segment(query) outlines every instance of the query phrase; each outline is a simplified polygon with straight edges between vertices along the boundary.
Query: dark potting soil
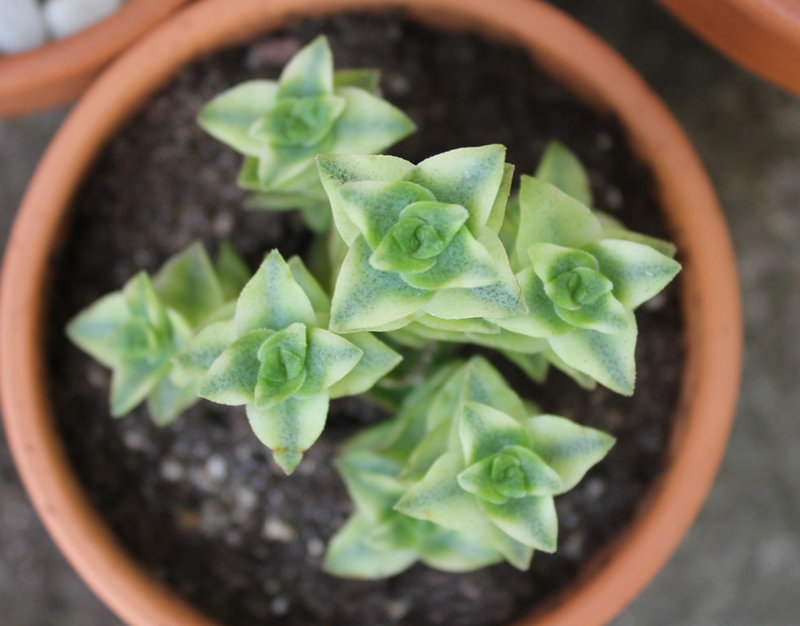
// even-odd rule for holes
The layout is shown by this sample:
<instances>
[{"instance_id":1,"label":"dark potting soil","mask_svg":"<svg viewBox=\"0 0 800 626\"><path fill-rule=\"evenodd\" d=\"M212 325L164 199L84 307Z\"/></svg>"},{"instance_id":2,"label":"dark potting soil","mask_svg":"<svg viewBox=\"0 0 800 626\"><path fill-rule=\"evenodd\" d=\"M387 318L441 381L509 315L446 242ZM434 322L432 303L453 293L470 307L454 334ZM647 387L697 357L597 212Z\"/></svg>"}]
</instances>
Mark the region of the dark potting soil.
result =
<instances>
[{"instance_id":1,"label":"dark potting soil","mask_svg":"<svg viewBox=\"0 0 800 626\"><path fill-rule=\"evenodd\" d=\"M143 407L121 421L108 418L108 372L69 344L62 330L68 318L103 294L119 288L139 269L155 271L165 259L198 238L213 249L220 238L229 238L255 267L265 251L277 246L285 256L305 251L310 236L294 214L249 213L241 209L244 195L235 185L239 157L204 134L194 121L199 107L217 92L251 77L276 77L286 60L317 33L327 33L339 67L381 67L384 95L414 118L420 131L390 151L415 162L445 149L496 142L505 144L518 173L532 173L547 141L558 138L577 153L590 171L597 206L621 218L632 229L666 237L649 173L632 155L617 122L592 111L535 68L525 52L506 44L424 28L395 14L303 21L249 45L218 53L183 70L106 148L76 201L65 247L53 258L48 323L48 364L52 401L71 461L94 504L132 555L186 599L224 624L310 625L445 624L452 626L504 624L569 584L589 557L627 527L642 494L663 469L670 417L676 402L682 365L681 325L676 286L639 309L638 386L633 398L623 398L601 388L589 393L555 372L543 386L525 382L520 390L546 410L607 431L618 438L613 451L571 492L558 498L559 548L555 555L536 554L527 573L502 564L469 574L445 574L419 565L388 580L369 582L334 579L320 570L324 544L349 514L350 502L330 462L340 441L359 427L384 417L384 413L361 399L334 401L325 433L291 477L285 477L250 431L242 407L228 408L201 402L166 429L153 427Z\"/></svg>"}]
</instances>

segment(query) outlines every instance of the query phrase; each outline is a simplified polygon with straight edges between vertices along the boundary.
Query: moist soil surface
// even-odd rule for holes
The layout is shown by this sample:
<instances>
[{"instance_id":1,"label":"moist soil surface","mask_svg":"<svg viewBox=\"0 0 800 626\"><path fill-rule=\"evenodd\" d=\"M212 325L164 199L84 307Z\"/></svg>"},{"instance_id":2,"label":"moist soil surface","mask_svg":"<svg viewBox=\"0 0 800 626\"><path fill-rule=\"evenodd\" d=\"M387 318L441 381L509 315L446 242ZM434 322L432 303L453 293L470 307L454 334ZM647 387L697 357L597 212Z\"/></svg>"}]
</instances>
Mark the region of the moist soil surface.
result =
<instances>
[{"instance_id":1,"label":"moist soil surface","mask_svg":"<svg viewBox=\"0 0 800 626\"><path fill-rule=\"evenodd\" d=\"M100 296L119 287L140 268L153 272L170 256L198 238L213 251L221 238L229 238L255 268L265 252L277 246L285 257L305 251L311 237L295 214L251 213L241 209L245 195L235 185L240 158L201 132L194 119L201 105L223 89L253 77L276 78L290 56L321 31L329 36L338 67L380 67L384 96L412 116L420 131L388 152L415 161L451 148L497 142L505 144L518 173L532 173L547 141L558 139L575 151L589 170L597 207L623 220L633 230L668 237L649 172L633 156L617 122L592 111L539 71L524 50L464 33L446 33L408 22L399 14L299 21L251 44L219 52L184 69L109 143L77 198L63 249L53 259L47 334L51 400L72 463L89 496L127 550L150 571L207 614L225 624L338 625L384 624L472 626L507 623L568 585L588 558L627 527L642 495L663 469L671 414L676 402L683 356L677 285L638 310L637 391L628 399L601 388L588 393L556 372L542 386L515 375L518 390L545 410L612 433L618 440L613 450L574 490L558 498L559 546L556 555L537 553L527 573L502 564L469 574L445 574L420 565L387 580L365 582L331 578L320 569L325 543L346 518L351 506L331 461L341 441L364 425L386 417L383 411L360 399L334 401L325 433L290 478L283 475L249 429L242 407L222 407L202 401L167 428L153 427L143 407L120 421L108 417L109 372L68 344L62 329L69 318Z\"/></svg>"}]
</instances>

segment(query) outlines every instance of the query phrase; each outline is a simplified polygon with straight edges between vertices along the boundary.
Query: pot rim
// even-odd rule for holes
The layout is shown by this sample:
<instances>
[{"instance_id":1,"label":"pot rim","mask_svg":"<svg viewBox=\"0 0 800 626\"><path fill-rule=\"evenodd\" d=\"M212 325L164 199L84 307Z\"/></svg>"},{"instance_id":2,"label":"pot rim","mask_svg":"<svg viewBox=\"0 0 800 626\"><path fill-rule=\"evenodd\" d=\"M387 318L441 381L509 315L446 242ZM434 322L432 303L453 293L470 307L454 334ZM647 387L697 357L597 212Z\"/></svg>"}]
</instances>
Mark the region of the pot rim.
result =
<instances>
[{"instance_id":1,"label":"pot rim","mask_svg":"<svg viewBox=\"0 0 800 626\"><path fill-rule=\"evenodd\" d=\"M188 0L131 0L119 8L115 13L86 29L67 38L50 42L40 47L23 53L11 55L0 55L0 117L22 115L65 104L80 94L103 66L121 51L165 18Z\"/></svg>"},{"instance_id":2,"label":"pot rim","mask_svg":"<svg viewBox=\"0 0 800 626\"><path fill-rule=\"evenodd\" d=\"M766 80L800 96L800 5L794 0L659 0L672 14L698 35L733 60Z\"/></svg>"},{"instance_id":3,"label":"pot rim","mask_svg":"<svg viewBox=\"0 0 800 626\"><path fill-rule=\"evenodd\" d=\"M133 625L174 624L211 625L210 621L152 578L122 550L81 489L59 440L48 399L42 345L43 285L47 275L49 250L57 243L70 198L107 139L159 87L185 63L215 49L269 29L291 17L343 11L405 7L412 17L440 25L447 23L512 40L532 50L539 66L599 108L614 112L625 124L633 149L652 169L664 211L684 257L683 293L687 359L664 473L650 489L628 529L590 562L581 576L566 592L518 623L553 626L602 624L611 619L650 581L676 548L702 505L723 455L736 404L742 349L741 309L732 246L708 176L688 140L665 106L617 53L562 12L538 0L280 0L203 0L181 11L119 58L93 85L57 133L34 174L9 239L0 286L0 332L5 342L0 356L0 384L6 432L23 482L48 531L80 575L123 620Z\"/></svg>"}]
</instances>

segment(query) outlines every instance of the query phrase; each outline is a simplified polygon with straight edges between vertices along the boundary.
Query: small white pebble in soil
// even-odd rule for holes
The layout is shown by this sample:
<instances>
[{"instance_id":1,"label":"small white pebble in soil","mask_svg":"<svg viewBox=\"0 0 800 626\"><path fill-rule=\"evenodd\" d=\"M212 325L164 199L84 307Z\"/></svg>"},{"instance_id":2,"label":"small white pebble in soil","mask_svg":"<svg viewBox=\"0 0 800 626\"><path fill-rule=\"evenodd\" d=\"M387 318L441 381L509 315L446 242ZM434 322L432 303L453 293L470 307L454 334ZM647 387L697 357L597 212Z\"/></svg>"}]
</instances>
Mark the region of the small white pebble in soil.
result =
<instances>
[{"instance_id":1,"label":"small white pebble in soil","mask_svg":"<svg viewBox=\"0 0 800 626\"><path fill-rule=\"evenodd\" d=\"M87 368L87 380L90 385L96 388L105 388L108 384L108 375L106 370L94 363Z\"/></svg>"},{"instance_id":2,"label":"small white pebble in soil","mask_svg":"<svg viewBox=\"0 0 800 626\"><path fill-rule=\"evenodd\" d=\"M577 531L570 533L559 547L559 553L568 558L575 560L580 558L583 556L583 552L585 540L585 534L581 531Z\"/></svg>"},{"instance_id":3,"label":"small white pebble in soil","mask_svg":"<svg viewBox=\"0 0 800 626\"><path fill-rule=\"evenodd\" d=\"M602 479L596 478L592 478L587 483L585 489L587 496L592 500L599 500L606 491L606 483Z\"/></svg>"},{"instance_id":4,"label":"small white pebble in soil","mask_svg":"<svg viewBox=\"0 0 800 626\"><path fill-rule=\"evenodd\" d=\"M266 539L285 543L293 540L296 535L295 529L290 525L278 518L274 517L268 517L265 521L262 530L262 536Z\"/></svg>"},{"instance_id":5,"label":"small white pebble in soil","mask_svg":"<svg viewBox=\"0 0 800 626\"><path fill-rule=\"evenodd\" d=\"M653 312L661 310L665 305L667 301L667 295L662 291L650 299L645 302L642 306L644 310Z\"/></svg>"},{"instance_id":6,"label":"small white pebble in soil","mask_svg":"<svg viewBox=\"0 0 800 626\"><path fill-rule=\"evenodd\" d=\"M126 430L123 435L123 442L126 447L132 450L144 450L147 445L148 439L145 434L137 430Z\"/></svg>"},{"instance_id":7,"label":"small white pebble in soil","mask_svg":"<svg viewBox=\"0 0 800 626\"><path fill-rule=\"evenodd\" d=\"M210 478L216 482L221 482L227 477L227 462L221 455L212 455L207 460L205 466L206 471Z\"/></svg>"},{"instance_id":8,"label":"small white pebble in soil","mask_svg":"<svg viewBox=\"0 0 800 626\"><path fill-rule=\"evenodd\" d=\"M301 48L302 44L297 38L286 38L274 39L251 47L250 51L246 59L246 64L249 69L255 69L265 65L282 66Z\"/></svg>"},{"instance_id":9,"label":"small white pebble in soil","mask_svg":"<svg viewBox=\"0 0 800 626\"><path fill-rule=\"evenodd\" d=\"M598 148L603 151L607 151L611 149L613 145L613 138L608 133L604 132L599 132L596 136L595 142Z\"/></svg>"},{"instance_id":10,"label":"small white pebble in soil","mask_svg":"<svg viewBox=\"0 0 800 626\"><path fill-rule=\"evenodd\" d=\"M42 45L47 39L44 20L36 0L0 0L0 54L15 54L27 51Z\"/></svg>"},{"instance_id":11,"label":"small white pebble in soil","mask_svg":"<svg viewBox=\"0 0 800 626\"><path fill-rule=\"evenodd\" d=\"M122 0L48 0L44 8L44 17L49 31L54 38L59 39L67 37L83 30L107 17L119 9Z\"/></svg>"},{"instance_id":12,"label":"small white pebble in soil","mask_svg":"<svg viewBox=\"0 0 800 626\"><path fill-rule=\"evenodd\" d=\"M142 268L147 267L151 263L152 259L152 253L148 250L144 248L138 248L133 251L132 257L135 264L138 268Z\"/></svg>"},{"instance_id":13,"label":"small white pebble in soil","mask_svg":"<svg viewBox=\"0 0 800 626\"><path fill-rule=\"evenodd\" d=\"M323 553L325 548L324 542L320 538L316 537L312 537L307 541L306 548L308 553L312 558L316 558L320 557Z\"/></svg>"},{"instance_id":14,"label":"small white pebble in soil","mask_svg":"<svg viewBox=\"0 0 800 626\"><path fill-rule=\"evenodd\" d=\"M410 91L411 85L410 80L404 74L396 73L391 73L386 79L386 83L387 91L393 95L405 95Z\"/></svg>"},{"instance_id":15,"label":"small white pebble in soil","mask_svg":"<svg viewBox=\"0 0 800 626\"><path fill-rule=\"evenodd\" d=\"M408 601L400 599L396 599L392 600L388 600L384 605L384 610L387 616L394 621L398 621L403 618L407 614L410 607Z\"/></svg>"},{"instance_id":16,"label":"small white pebble in soil","mask_svg":"<svg viewBox=\"0 0 800 626\"><path fill-rule=\"evenodd\" d=\"M235 500L237 508L248 511L254 510L258 502L258 496L255 491L247 487L242 486L237 488L235 492Z\"/></svg>"},{"instance_id":17,"label":"small white pebble in soil","mask_svg":"<svg viewBox=\"0 0 800 626\"><path fill-rule=\"evenodd\" d=\"M185 474L185 469L179 462L173 459L167 458L162 461L160 467L160 473L164 479L170 482L176 482L182 480Z\"/></svg>"},{"instance_id":18,"label":"small white pebble in soil","mask_svg":"<svg viewBox=\"0 0 800 626\"><path fill-rule=\"evenodd\" d=\"M234 225L234 219L230 212L221 212L213 219L212 227L214 234L219 237L225 237L229 236L233 229Z\"/></svg>"},{"instance_id":19,"label":"small white pebble in soil","mask_svg":"<svg viewBox=\"0 0 800 626\"><path fill-rule=\"evenodd\" d=\"M605 199L607 204L610 209L614 210L618 210L622 208L624 201L624 196L621 190L615 187L611 187L605 191Z\"/></svg>"},{"instance_id":20,"label":"small white pebble in soil","mask_svg":"<svg viewBox=\"0 0 800 626\"><path fill-rule=\"evenodd\" d=\"M289 608L289 600L282 596L277 596L271 601L270 606L270 610L273 615L279 616L283 616L288 612Z\"/></svg>"}]
</instances>

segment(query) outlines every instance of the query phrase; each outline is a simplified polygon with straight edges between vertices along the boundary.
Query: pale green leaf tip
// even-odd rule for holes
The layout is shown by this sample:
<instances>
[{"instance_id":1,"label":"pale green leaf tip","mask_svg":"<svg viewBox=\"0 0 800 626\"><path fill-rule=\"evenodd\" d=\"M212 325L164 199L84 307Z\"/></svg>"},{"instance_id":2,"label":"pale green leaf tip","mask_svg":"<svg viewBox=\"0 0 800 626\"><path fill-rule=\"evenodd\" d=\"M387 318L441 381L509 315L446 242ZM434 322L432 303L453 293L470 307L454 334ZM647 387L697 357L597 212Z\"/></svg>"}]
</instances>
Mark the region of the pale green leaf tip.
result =
<instances>
[{"instance_id":1,"label":"pale green leaf tip","mask_svg":"<svg viewBox=\"0 0 800 626\"><path fill-rule=\"evenodd\" d=\"M287 475L292 474L302 459L304 453L296 451L281 449L275 449L273 452L273 456L275 461Z\"/></svg>"}]
</instances>

